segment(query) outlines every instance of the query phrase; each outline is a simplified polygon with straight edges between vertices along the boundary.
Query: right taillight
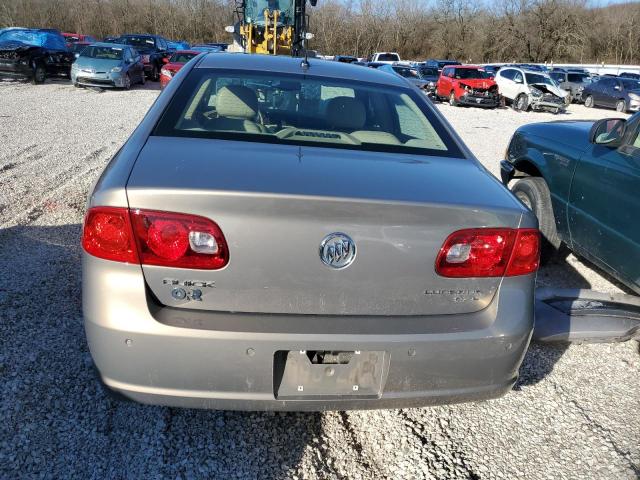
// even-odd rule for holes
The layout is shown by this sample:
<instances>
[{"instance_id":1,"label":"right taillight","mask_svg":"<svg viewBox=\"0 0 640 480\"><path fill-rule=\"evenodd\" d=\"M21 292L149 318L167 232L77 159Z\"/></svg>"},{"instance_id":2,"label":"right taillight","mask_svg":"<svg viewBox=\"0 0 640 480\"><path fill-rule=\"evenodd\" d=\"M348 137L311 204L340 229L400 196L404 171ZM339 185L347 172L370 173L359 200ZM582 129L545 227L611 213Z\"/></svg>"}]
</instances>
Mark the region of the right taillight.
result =
<instances>
[{"instance_id":1,"label":"right taillight","mask_svg":"<svg viewBox=\"0 0 640 480\"><path fill-rule=\"evenodd\" d=\"M448 237L440 250L436 262L436 272L443 277L462 278L514 276L535 272L539 267L540 239L538 229L478 228L456 231Z\"/></svg>"},{"instance_id":2,"label":"right taillight","mask_svg":"<svg viewBox=\"0 0 640 480\"><path fill-rule=\"evenodd\" d=\"M85 219L82 243L86 253L108 260L178 268L207 269L213 270L222 268L228 264L229 252L225 238L217 224L206 218L198 216L178 213L107 207L94 207L89 210Z\"/></svg>"}]
</instances>

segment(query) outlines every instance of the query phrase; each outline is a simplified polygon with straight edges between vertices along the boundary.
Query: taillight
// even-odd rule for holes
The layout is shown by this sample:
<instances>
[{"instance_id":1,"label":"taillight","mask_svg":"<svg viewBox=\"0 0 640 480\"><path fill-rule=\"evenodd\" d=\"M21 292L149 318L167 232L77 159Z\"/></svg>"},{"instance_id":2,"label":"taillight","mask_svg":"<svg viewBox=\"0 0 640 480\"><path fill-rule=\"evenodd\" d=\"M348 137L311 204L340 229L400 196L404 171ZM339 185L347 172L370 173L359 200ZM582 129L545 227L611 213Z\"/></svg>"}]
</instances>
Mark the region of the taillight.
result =
<instances>
[{"instance_id":1,"label":"taillight","mask_svg":"<svg viewBox=\"0 0 640 480\"><path fill-rule=\"evenodd\" d=\"M229 255L227 244L223 234L217 224L207 218L191 215L157 211L131 210L131 220L141 263L149 265L156 265L179 268L204 269L221 269L228 263Z\"/></svg>"},{"instance_id":2,"label":"taillight","mask_svg":"<svg viewBox=\"0 0 640 480\"><path fill-rule=\"evenodd\" d=\"M533 229L481 228L463 230L455 232L448 237L441 249L436 260L436 271L440 276L457 278L514 276L528 274L536 271L539 265L540 245L539 230Z\"/></svg>"},{"instance_id":3,"label":"taillight","mask_svg":"<svg viewBox=\"0 0 640 480\"><path fill-rule=\"evenodd\" d=\"M124 208L104 207L96 207L89 210L85 218L82 240L83 247L88 254L104 259L137 264L138 260L130 221L128 209Z\"/></svg>"},{"instance_id":4,"label":"taillight","mask_svg":"<svg viewBox=\"0 0 640 480\"><path fill-rule=\"evenodd\" d=\"M162 68L161 70L161 74L170 78L172 78L173 74L173 72L172 71L165 68Z\"/></svg>"},{"instance_id":5,"label":"taillight","mask_svg":"<svg viewBox=\"0 0 640 480\"><path fill-rule=\"evenodd\" d=\"M97 207L89 210L86 218L83 236L83 246L87 252L100 258L124 262L138 262L142 264L179 268L204 269L220 269L227 265L229 258L227 243L218 225L209 219L199 216L167 212L104 207Z\"/></svg>"}]
</instances>

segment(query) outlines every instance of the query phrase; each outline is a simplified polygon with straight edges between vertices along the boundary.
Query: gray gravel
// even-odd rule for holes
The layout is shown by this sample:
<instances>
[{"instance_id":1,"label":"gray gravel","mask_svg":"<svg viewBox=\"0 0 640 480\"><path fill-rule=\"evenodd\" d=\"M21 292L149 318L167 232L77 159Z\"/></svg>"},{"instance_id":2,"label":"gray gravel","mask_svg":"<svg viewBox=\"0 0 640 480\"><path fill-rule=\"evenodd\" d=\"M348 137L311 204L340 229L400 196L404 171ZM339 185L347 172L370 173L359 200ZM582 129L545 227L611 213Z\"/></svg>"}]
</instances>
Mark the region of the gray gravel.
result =
<instances>
[{"instance_id":1,"label":"gray gravel","mask_svg":"<svg viewBox=\"0 0 640 480\"><path fill-rule=\"evenodd\" d=\"M487 402L421 409L315 414L242 413L186 410L115 403L104 395L94 378L82 326L80 289L79 236L87 191L106 162L132 131L156 97L153 87L125 92L99 92L75 89L67 84L49 82L42 86L0 83L0 391L0 478L322 478L450 478L631 479L640 476L640 357L636 341L618 345L532 346L525 360L517 387L503 399ZM551 115L459 108L442 105L441 109L484 163L494 174L509 137L519 124L559 118ZM539 282L547 286L588 287L617 292L618 287L588 264L570 255L568 261L542 270ZM571 107L565 118L614 116L615 112Z\"/></svg>"}]
</instances>

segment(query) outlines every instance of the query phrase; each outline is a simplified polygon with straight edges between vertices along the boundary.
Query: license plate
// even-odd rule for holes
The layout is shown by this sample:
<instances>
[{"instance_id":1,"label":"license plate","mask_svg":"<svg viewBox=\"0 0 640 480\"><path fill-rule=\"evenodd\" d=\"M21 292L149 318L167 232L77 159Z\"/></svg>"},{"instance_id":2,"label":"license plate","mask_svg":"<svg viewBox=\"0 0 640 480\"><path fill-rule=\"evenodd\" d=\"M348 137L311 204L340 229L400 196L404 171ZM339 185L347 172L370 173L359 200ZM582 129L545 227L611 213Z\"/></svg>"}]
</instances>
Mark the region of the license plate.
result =
<instances>
[{"instance_id":1,"label":"license plate","mask_svg":"<svg viewBox=\"0 0 640 480\"><path fill-rule=\"evenodd\" d=\"M343 357L342 363L317 363L317 357L316 352L303 351L296 351L276 352L274 364L274 389L277 399L303 399L307 400L318 399L361 398L378 398L382 395L384 381L388 372L389 356L385 351L364 351L340 352ZM348 358L348 363L344 363L345 354Z\"/></svg>"}]
</instances>

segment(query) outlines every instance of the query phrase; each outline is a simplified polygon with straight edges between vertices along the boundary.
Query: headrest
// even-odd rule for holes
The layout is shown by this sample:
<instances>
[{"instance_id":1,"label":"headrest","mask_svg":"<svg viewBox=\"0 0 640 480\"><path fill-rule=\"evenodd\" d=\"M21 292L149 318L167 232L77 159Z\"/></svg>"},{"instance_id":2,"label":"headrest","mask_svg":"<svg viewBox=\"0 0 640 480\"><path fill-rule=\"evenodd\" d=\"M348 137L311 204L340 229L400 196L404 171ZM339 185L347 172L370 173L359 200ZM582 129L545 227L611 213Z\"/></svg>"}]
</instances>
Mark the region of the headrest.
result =
<instances>
[{"instance_id":1,"label":"headrest","mask_svg":"<svg viewBox=\"0 0 640 480\"><path fill-rule=\"evenodd\" d=\"M247 87L239 85L230 85L221 88L217 93L216 104L217 114L222 117L227 117L243 119L254 119L258 111L258 102L257 97L254 91Z\"/></svg>"},{"instance_id":2,"label":"headrest","mask_svg":"<svg viewBox=\"0 0 640 480\"><path fill-rule=\"evenodd\" d=\"M366 119L366 111L362 102L350 97L337 97L330 100L327 105L327 121L332 128L351 130L360 130L365 125Z\"/></svg>"}]
</instances>

